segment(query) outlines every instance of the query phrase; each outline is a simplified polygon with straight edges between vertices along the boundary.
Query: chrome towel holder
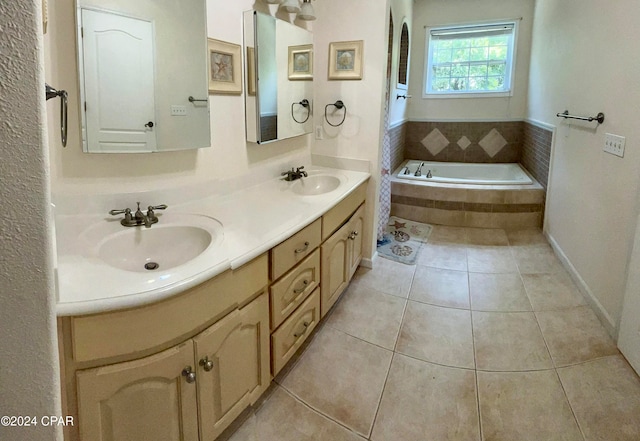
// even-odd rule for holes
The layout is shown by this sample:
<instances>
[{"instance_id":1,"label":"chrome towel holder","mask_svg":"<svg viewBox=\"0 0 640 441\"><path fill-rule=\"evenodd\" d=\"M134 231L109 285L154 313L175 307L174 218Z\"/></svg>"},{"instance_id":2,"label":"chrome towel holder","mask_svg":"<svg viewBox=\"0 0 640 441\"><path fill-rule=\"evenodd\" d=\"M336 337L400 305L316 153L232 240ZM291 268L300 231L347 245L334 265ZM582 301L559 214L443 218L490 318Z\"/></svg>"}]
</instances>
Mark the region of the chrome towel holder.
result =
<instances>
[{"instance_id":1,"label":"chrome towel holder","mask_svg":"<svg viewBox=\"0 0 640 441\"><path fill-rule=\"evenodd\" d=\"M307 122L308 121L311 114L311 107L310 102L306 99L301 100L303 101L292 103L291 108L291 114L292 118L295 122L299 124L303 124ZM298 121L295 116L294 113L294 107L295 105L299 105L307 109L307 114L306 118L302 121Z\"/></svg>"},{"instance_id":2,"label":"chrome towel holder","mask_svg":"<svg viewBox=\"0 0 640 441\"><path fill-rule=\"evenodd\" d=\"M60 124L61 138L63 147L66 147L67 143L68 119L68 93L64 90L57 90L45 83L45 95L47 100L54 98L59 97L61 98L60 107L61 119Z\"/></svg>"},{"instance_id":3,"label":"chrome towel holder","mask_svg":"<svg viewBox=\"0 0 640 441\"><path fill-rule=\"evenodd\" d=\"M347 110L346 105L341 100L337 100L335 103L331 103L326 105L325 108L324 117L326 121L330 126L335 127L341 126L344 122L346 118ZM329 120L327 116L327 110L330 106L334 106L337 110L344 109L344 112L343 117L340 123L336 124L332 124Z\"/></svg>"},{"instance_id":4,"label":"chrome towel holder","mask_svg":"<svg viewBox=\"0 0 640 441\"><path fill-rule=\"evenodd\" d=\"M557 113L556 115L557 117L561 117L567 119L574 119L592 122L593 121L597 121L599 125L600 124L604 123L605 117L604 113L600 112L594 117L589 117L570 115L568 110L566 110L562 113Z\"/></svg>"}]
</instances>

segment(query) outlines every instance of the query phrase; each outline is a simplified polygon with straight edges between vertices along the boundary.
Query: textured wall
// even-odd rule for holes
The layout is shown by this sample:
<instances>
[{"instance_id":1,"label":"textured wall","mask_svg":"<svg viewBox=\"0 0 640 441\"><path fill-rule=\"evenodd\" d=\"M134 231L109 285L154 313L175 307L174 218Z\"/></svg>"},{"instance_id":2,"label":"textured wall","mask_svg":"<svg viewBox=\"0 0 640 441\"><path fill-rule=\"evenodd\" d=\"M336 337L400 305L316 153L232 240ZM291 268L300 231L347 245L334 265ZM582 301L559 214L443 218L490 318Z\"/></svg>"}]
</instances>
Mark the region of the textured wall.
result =
<instances>
[{"instance_id":1,"label":"textured wall","mask_svg":"<svg viewBox=\"0 0 640 441\"><path fill-rule=\"evenodd\" d=\"M535 10L530 77L528 118L548 124L557 125L547 199L547 212L545 229L572 265L583 282L582 289L590 295L611 330L617 327L621 312L628 271L637 272L638 268L629 265L637 218L640 168L640 126L636 118L640 112L640 58L633 47L640 38L640 9L636 0L621 0L605 4L596 0L537 0ZM606 132L627 136L624 159L602 152ZM573 114L595 114L601 110L607 117L602 125L558 119L554 115L567 109Z\"/></svg>"},{"instance_id":2,"label":"textured wall","mask_svg":"<svg viewBox=\"0 0 640 441\"><path fill-rule=\"evenodd\" d=\"M49 208L49 166L45 149L45 137L43 105L44 83L41 47L40 0L0 1L0 208L0 337L0 415L29 415L37 417L60 414L59 393L59 380L54 307L55 301L52 258L53 250ZM52 440L61 439L60 431L40 424L29 428L9 428L0 426L0 439L13 441ZM57 103L49 103L47 110L58 110Z\"/></svg>"}]
</instances>

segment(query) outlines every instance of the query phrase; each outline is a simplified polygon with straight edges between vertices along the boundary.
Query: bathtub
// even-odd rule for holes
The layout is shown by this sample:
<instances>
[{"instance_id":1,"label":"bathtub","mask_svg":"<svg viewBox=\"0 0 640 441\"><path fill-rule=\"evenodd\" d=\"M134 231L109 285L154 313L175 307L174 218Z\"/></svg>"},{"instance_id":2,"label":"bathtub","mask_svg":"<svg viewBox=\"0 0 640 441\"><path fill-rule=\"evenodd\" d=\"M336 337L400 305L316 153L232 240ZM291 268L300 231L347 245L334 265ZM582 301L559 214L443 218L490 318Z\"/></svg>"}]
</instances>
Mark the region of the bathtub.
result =
<instances>
[{"instance_id":1,"label":"bathtub","mask_svg":"<svg viewBox=\"0 0 640 441\"><path fill-rule=\"evenodd\" d=\"M484 228L505 228L540 227L544 218L545 188L518 164L480 164L450 163L408 160L395 170L391 178L391 214L412 221L443 225ZM423 163L420 176L415 176L416 169Z\"/></svg>"},{"instance_id":2,"label":"bathtub","mask_svg":"<svg viewBox=\"0 0 640 441\"><path fill-rule=\"evenodd\" d=\"M489 185L524 185L533 184L532 180L519 164L513 163L488 164L444 162L435 162L412 160L407 160L398 171L397 178L403 180L413 180L446 183ZM415 173L421 165L421 175L416 177Z\"/></svg>"}]
</instances>

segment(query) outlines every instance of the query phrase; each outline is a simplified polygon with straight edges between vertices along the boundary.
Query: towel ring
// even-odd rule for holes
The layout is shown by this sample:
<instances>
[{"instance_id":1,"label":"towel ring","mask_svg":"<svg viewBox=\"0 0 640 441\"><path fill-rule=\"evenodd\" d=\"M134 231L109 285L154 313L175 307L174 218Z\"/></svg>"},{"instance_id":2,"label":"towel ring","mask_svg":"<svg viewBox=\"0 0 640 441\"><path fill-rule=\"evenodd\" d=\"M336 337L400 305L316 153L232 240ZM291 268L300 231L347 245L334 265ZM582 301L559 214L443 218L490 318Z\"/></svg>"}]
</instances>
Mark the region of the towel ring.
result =
<instances>
[{"instance_id":1,"label":"towel ring","mask_svg":"<svg viewBox=\"0 0 640 441\"><path fill-rule=\"evenodd\" d=\"M299 124L303 124L307 122L309 120L311 112L310 102L306 99L304 99L300 102L296 102L292 103L291 108L291 114L292 118L295 122ZM298 121L295 116L294 113L294 107L295 105L299 105L307 109L307 114L306 118L302 121Z\"/></svg>"},{"instance_id":2,"label":"towel ring","mask_svg":"<svg viewBox=\"0 0 640 441\"><path fill-rule=\"evenodd\" d=\"M341 126L345 121L346 117L347 111L346 105L341 100L337 100L335 103L331 103L326 105L325 108L324 117L326 121L330 126L335 127ZM327 116L327 109L331 106L332 106L339 110L344 108L344 112L343 117L340 123L336 124L332 124L329 120Z\"/></svg>"}]
</instances>

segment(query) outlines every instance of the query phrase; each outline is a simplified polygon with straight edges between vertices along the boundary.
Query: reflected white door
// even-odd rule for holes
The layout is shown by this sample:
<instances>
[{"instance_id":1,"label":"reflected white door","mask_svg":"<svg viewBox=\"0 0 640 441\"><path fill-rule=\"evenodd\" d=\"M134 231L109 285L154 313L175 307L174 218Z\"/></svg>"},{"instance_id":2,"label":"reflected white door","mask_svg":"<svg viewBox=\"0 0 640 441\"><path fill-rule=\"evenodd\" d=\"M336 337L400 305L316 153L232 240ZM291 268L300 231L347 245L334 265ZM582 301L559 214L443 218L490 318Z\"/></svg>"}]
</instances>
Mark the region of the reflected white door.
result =
<instances>
[{"instance_id":1,"label":"reflected white door","mask_svg":"<svg viewBox=\"0 0 640 441\"><path fill-rule=\"evenodd\" d=\"M81 13L82 21L84 86L86 137L89 152L111 152L152 151L156 150L154 91L154 50L153 27L151 22L113 14L107 12L83 9Z\"/></svg>"},{"instance_id":2,"label":"reflected white door","mask_svg":"<svg viewBox=\"0 0 640 441\"><path fill-rule=\"evenodd\" d=\"M640 218L639 218L634 242L634 246L631 259L629 266L629 275L627 281L626 292L620 326L618 344L619 348L639 375L640 373Z\"/></svg>"}]
</instances>

